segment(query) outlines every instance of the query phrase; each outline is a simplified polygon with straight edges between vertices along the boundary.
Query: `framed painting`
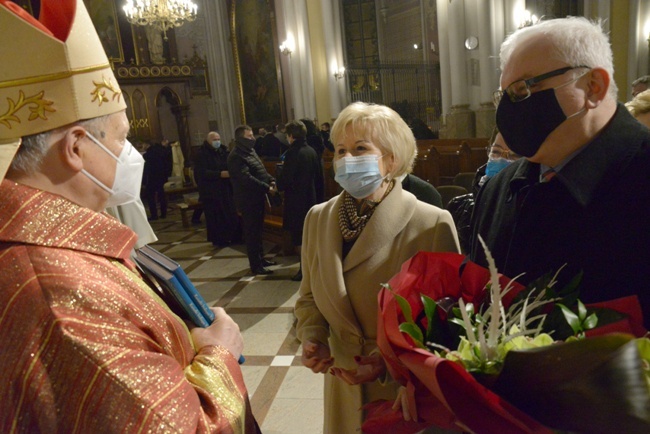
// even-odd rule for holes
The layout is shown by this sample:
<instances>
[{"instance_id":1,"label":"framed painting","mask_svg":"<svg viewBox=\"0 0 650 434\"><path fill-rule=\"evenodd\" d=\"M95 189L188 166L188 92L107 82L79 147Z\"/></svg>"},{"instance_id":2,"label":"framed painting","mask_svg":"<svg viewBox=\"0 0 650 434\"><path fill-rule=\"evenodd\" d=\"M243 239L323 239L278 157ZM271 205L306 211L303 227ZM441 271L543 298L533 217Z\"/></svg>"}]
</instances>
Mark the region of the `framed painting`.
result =
<instances>
[{"instance_id":1,"label":"framed painting","mask_svg":"<svg viewBox=\"0 0 650 434\"><path fill-rule=\"evenodd\" d=\"M273 0L229 0L230 24L231 35L240 100L242 123L252 125L276 125L285 119L279 59L274 6Z\"/></svg>"},{"instance_id":2,"label":"framed painting","mask_svg":"<svg viewBox=\"0 0 650 434\"><path fill-rule=\"evenodd\" d=\"M120 63L124 62L124 56L116 7L114 0L84 0L85 5L98 34L108 58L113 63Z\"/></svg>"}]
</instances>

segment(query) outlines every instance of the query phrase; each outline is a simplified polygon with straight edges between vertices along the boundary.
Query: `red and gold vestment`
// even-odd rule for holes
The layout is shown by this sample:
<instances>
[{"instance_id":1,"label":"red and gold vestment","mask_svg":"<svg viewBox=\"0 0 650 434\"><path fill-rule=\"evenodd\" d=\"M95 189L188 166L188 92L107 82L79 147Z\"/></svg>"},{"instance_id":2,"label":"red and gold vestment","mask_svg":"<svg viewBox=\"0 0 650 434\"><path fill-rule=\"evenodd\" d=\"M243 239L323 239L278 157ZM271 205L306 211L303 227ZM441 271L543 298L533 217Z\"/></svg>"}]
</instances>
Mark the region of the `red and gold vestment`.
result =
<instances>
[{"instance_id":1,"label":"red and gold vestment","mask_svg":"<svg viewBox=\"0 0 650 434\"><path fill-rule=\"evenodd\" d=\"M240 368L236 360L224 347L210 346L195 352L187 327L140 278L128 257L137 237L130 229L108 216L77 205L62 197L4 180L0 186L0 360L0 432L96 433L101 432L209 432L232 433L257 431Z\"/></svg>"}]
</instances>

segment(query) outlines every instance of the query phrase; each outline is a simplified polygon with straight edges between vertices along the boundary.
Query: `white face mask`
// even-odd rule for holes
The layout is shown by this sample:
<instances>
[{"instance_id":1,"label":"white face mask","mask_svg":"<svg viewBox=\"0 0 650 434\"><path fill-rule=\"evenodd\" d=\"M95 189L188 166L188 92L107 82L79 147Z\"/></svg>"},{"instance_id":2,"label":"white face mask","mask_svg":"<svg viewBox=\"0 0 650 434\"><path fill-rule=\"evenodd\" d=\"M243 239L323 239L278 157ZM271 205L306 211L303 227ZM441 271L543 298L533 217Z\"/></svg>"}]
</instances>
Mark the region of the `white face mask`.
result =
<instances>
[{"instance_id":1,"label":"white face mask","mask_svg":"<svg viewBox=\"0 0 650 434\"><path fill-rule=\"evenodd\" d=\"M126 140L119 157L115 156L110 150L91 134L88 131L86 136L117 161L115 176L112 188L110 188L103 183L84 169L81 172L103 189L108 192L110 196L105 206L108 207L127 204L135 201L139 198L144 166L144 160L141 154Z\"/></svg>"}]
</instances>

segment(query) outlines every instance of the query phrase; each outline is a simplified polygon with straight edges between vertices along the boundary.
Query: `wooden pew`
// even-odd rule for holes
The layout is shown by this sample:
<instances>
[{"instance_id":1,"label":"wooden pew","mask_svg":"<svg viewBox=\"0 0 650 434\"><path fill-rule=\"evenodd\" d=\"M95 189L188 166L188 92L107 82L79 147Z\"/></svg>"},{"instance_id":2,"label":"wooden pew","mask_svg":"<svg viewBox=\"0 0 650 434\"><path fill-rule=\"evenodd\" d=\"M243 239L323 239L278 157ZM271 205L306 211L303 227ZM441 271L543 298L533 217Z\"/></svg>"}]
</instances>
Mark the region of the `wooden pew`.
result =
<instances>
[{"instance_id":1,"label":"wooden pew","mask_svg":"<svg viewBox=\"0 0 650 434\"><path fill-rule=\"evenodd\" d=\"M454 177L461 172L473 172L488 160L486 151L488 139L482 138L466 138L464 139L434 139L417 141L418 155L414 169L414 174L435 186L453 184Z\"/></svg>"}]
</instances>

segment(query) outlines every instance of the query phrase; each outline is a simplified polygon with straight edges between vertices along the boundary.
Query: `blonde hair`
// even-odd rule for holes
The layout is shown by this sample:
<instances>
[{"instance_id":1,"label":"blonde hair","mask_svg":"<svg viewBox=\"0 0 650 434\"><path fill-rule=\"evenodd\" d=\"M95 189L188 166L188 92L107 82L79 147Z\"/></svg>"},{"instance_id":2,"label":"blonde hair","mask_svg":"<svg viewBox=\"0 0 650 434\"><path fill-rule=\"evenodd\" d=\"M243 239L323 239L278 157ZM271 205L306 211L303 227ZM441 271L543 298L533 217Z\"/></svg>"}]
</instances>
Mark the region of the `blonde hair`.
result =
<instances>
[{"instance_id":1,"label":"blonde hair","mask_svg":"<svg viewBox=\"0 0 650 434\"><path fill-rule=\"evenodd\" d=\"M632 116L636 117L645 113L650 112L650 89L640 93L630 101L624 104Z\"/></svg>"},{"instance_id":2,"label":"blonde hair","mask_svg":"<svg viewBox=\"0 0 650 434\"><path fill-rule=\"evenodd\" d=\"M331 142L335 146L344 140L347 128L350 126L355 137L363 138L370 141L379 147L383 154L393 155L394 161L391 172L389 172L390 178L396 178L411 172L417 153L416 140L411 130L398 113L386 106L361 102L355 102L343 109L331 128Z\"/></svg>"}]
</instances>

